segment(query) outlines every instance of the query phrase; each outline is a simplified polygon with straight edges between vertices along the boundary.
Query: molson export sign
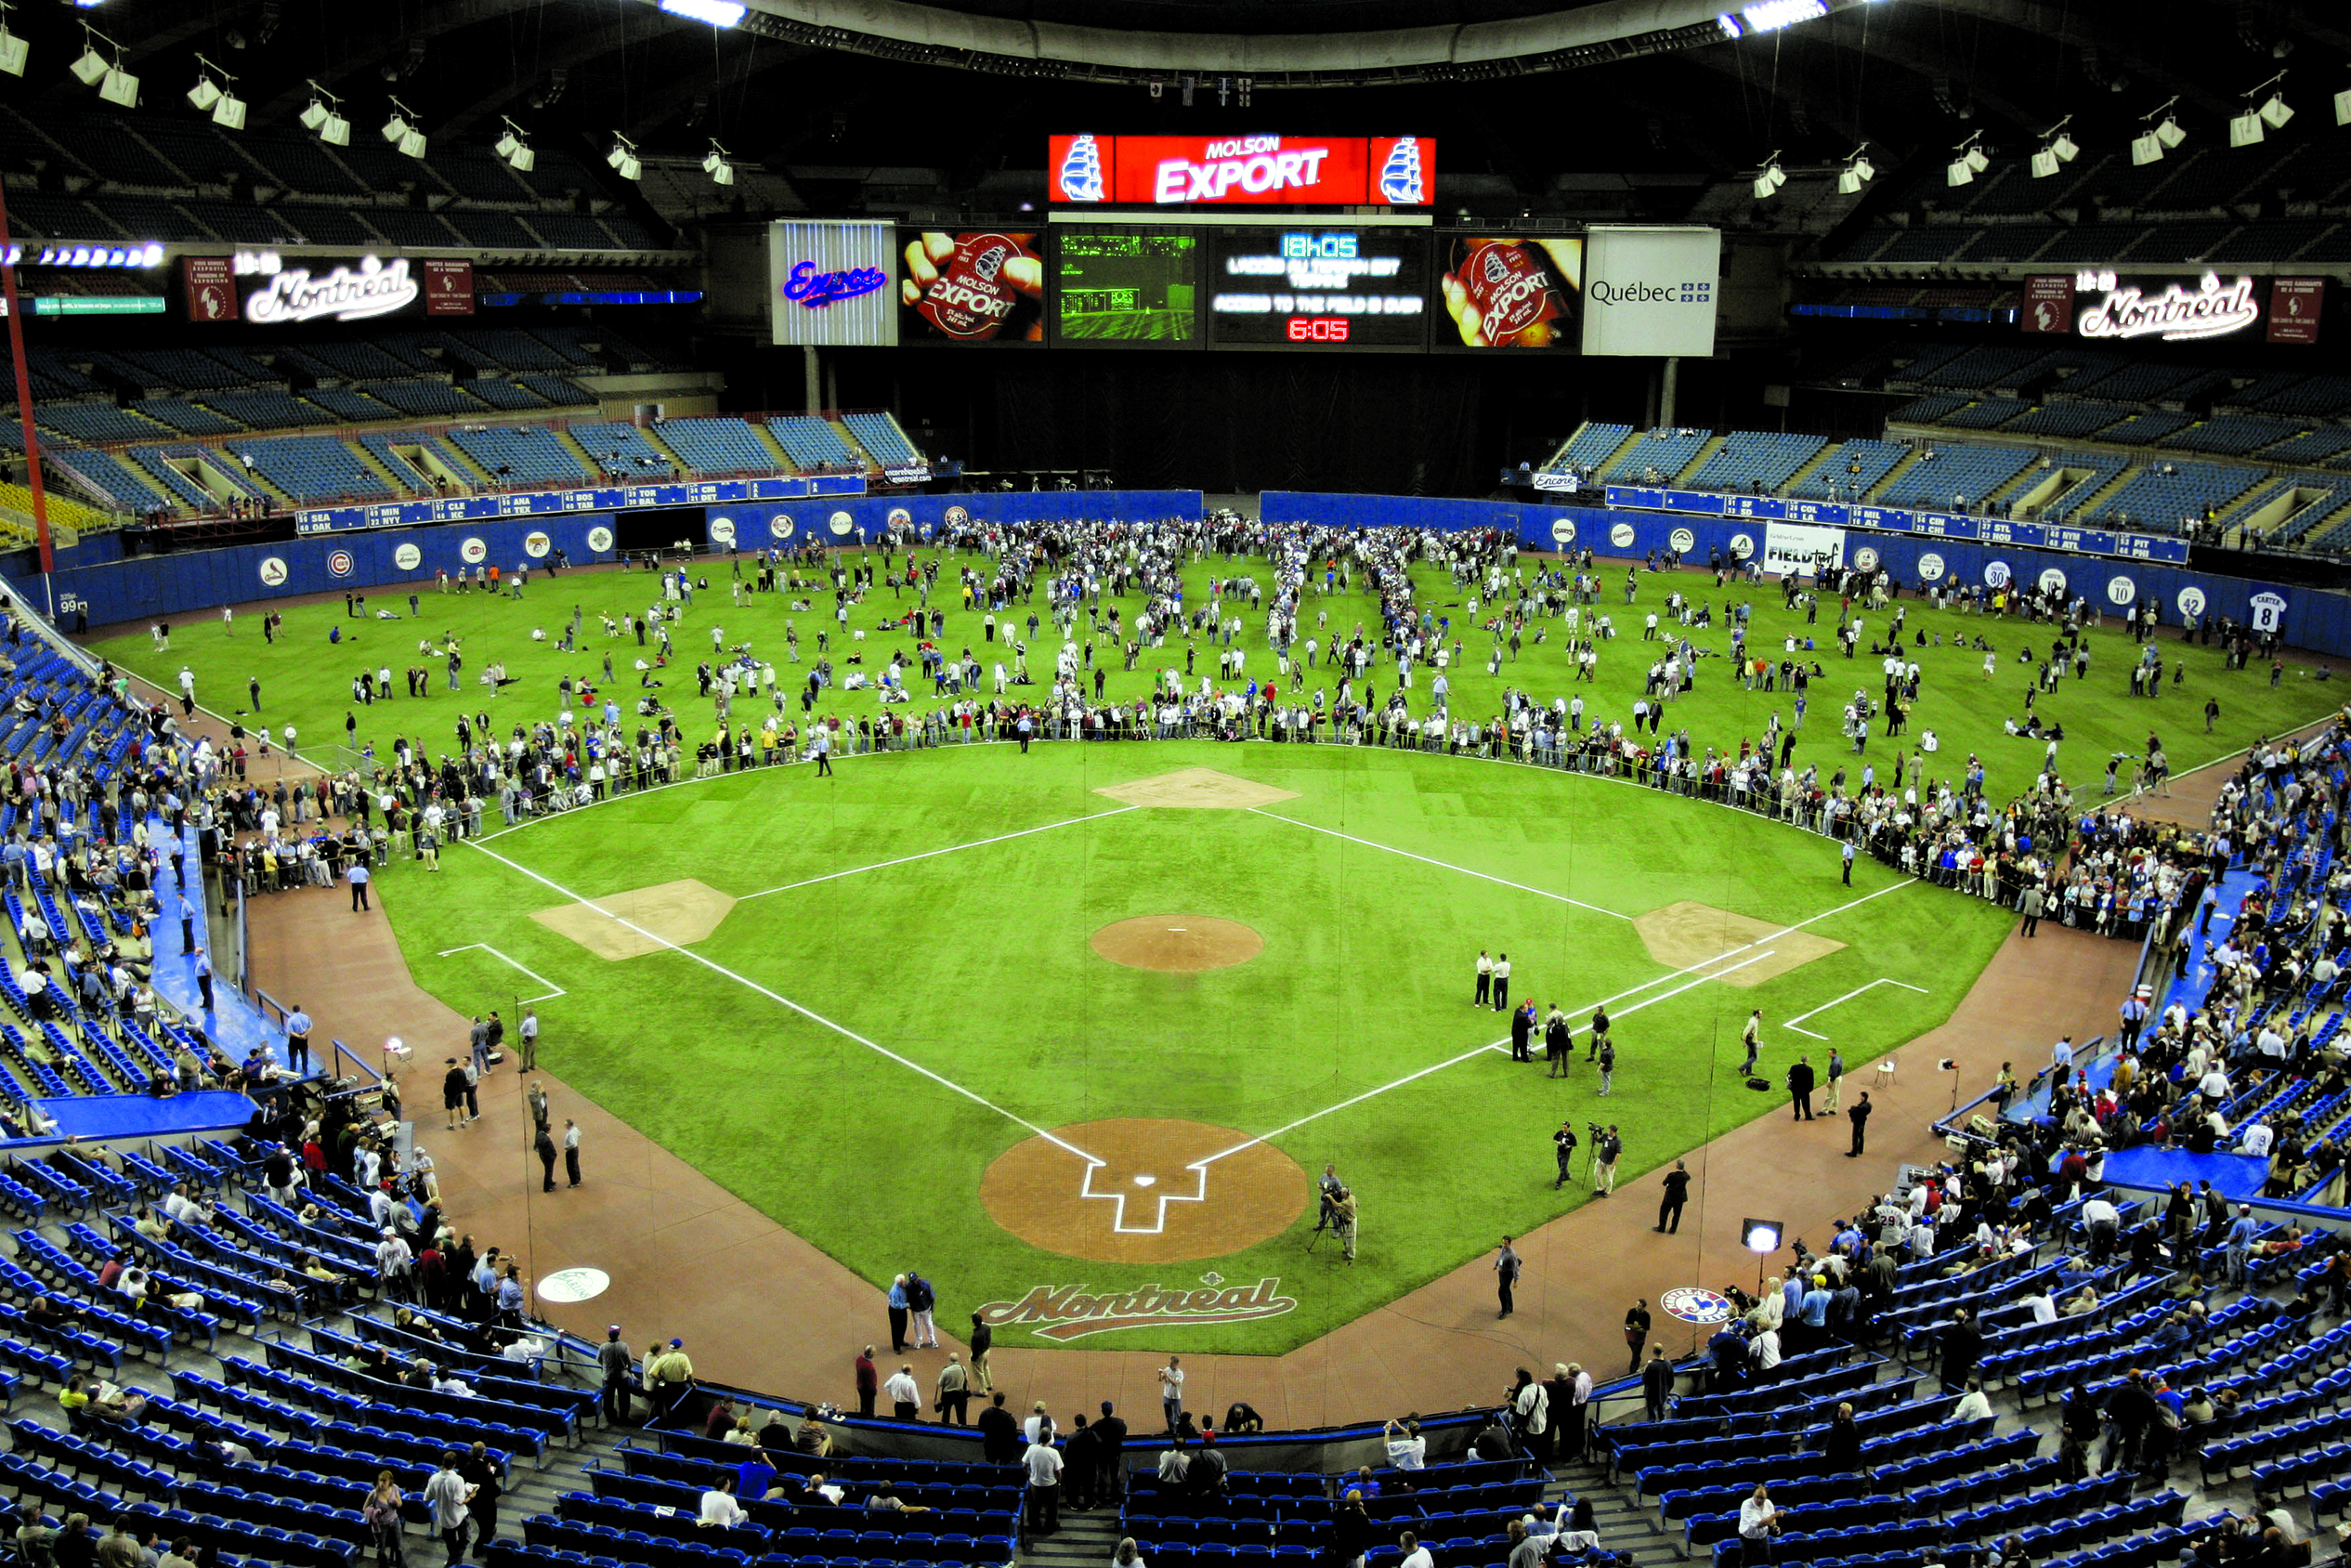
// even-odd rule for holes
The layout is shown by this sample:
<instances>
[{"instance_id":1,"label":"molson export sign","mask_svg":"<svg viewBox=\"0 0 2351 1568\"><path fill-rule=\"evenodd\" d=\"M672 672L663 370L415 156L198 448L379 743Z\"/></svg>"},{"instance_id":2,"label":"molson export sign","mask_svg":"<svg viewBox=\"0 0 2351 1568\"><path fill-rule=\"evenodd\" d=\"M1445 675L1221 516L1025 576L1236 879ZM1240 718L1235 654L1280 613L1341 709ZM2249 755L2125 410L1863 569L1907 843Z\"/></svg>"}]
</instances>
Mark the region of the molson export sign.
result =
<instances>
[{"instance_id":1,"label":"molson export sign","mask_svg":"<svg viewBox=\"0 0 2351 1568\"><path fill-rule=\"evenodd\" d=\"M1150 205L1314 204L1418 206L1431 203L1435 160L1433 138L1406 137L1346 137L1250 135L1210 137L1073 135L1049 137L1050 197L1054 203L1126 203Z\"/></svg>"},{"instance_id":2,"label":"molson export sign","mask_svg":"<svg viewBox=\"0 0 2351 1568\"><path fill-rule=\"evenodd\" d=\"M1017 1328L1050 1340L1065 1341L1097 1334L1137 1328L1202 1326L1252 1321L1283 1315L1296 1309L1296 1300L1280 1294L1278 1276L1268 1276L1250 1286L1168 1289L1156 1283L1122 1292L1092 1293L1088 1284L1033 1287L1019 1301L992 1301L978 1308L981 1320L994 1328Z\"/></svg>"}]
</instances>

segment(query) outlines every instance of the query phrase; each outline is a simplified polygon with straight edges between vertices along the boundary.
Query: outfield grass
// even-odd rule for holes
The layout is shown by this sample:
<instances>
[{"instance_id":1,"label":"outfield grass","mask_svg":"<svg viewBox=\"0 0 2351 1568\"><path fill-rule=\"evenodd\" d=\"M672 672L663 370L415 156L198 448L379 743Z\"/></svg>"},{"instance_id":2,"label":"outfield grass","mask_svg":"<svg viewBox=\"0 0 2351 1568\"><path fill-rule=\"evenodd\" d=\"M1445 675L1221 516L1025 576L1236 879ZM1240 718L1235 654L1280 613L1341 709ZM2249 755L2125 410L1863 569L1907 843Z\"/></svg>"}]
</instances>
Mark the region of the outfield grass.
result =
<instances>
[{"instance_id":1,"label":"outfield grass","mask_svg":"<svg viewBox=\"0 0 2351 1568\"><path fill-rule=\"evenodd\" d=\"M1887 975L1927 990L1873 989L1812 1021L1855 1067L1945 1019L2003 936L2010 916L1861 861L1846 889L1833 844L1757 817L1603 779L1378 750L1185 744L967 748L847 761L832 781L803 768L724 776L539 822L450 855L428 896L387 901L418 978L463 1013L511 994L517 976L491 954L427 955L484 939L570 993L541 1005L548 1067L876 1284L915 1264L941 1282L948 1318L1045 1283L1112 1290L1278 1275L1300 1310L1260 1324L1119 1334L1082 1343L1273 1352L1304 1341L1574 1206L1580 1191L1552 1192L1549 1133L1562 1119L1617 1121L1627 1133L1620 1183L1652 1202L1640 1174L1781 1102L1742 1085L1740 1031L1749 1007L1783 1021ZM1309 1171L1332 1159L1363 1194L1365 1250L1353 1269L1304 1250L1312 1207L1286 1235L1231 1257L1156 1267L1079 1262L1033 1248L989 1223L974 1198L987 1163L1040 1129L1126 1116L1198 1119L1265 1135ZM696 949L609 963L521 915L531 909L693 876L734 896L1089 815L1091 820L746 900ZM1848 947L1752 988L1673 977L1621 916L1691 898L1786 925L1865 899L1807 928ZM1520 994L1565 1006L1578 1024L1609 1000L1621 1057L1613 1096L1602 1100L1587 1065L1562 1085L1494 1050L1506 1020L1469 1006L1472 957L1482 947L1510 951ZM1085 939L1111 921L1177 910L1236 919L1265 936L1265 952L1238 968L1176 976L1110 965ZM1098 787L1198 764L1298 791L1272 813L1117 808ZM1824 1061L1822 1044L1775 1030L1763 1066L1775 1082L1799 1048Z\"/></svg>"},{"instance_id":2,"label":"outfield grass","mask_svg":"<svg viewBox=\"0 0 2351 1568\"><path fill-rule=\"evenodd\" d=\"M525 600L433 592L429 579L418 584L421 616L408 619L405 593L375 592L369 608L398 610L399 621L347 618L340 600L288 607L276 646L264 645L255 616L240 617L232 638L215 622L183 621L168 655L157 656L143 631L97 642L97 650L173 691L183 664L196 674L199 702L223 715L249 713L248 680L261 681L263 718L276 730L294 722L306 754L342 766L346 715L357 717L359 741L383 757L402 735L433 751L453 746L456 717L490 708L502 727L551 715L560 675L599 680L605 652L611 651L624 709L633 707L635 643L604 638L598 612L642 611L656 595L652 574L598 571L534 578ZM2109 751L2142 752L2150 732L2161 735L2176 773L2331 711L2328 694L2299 665L2273 690L2265 669L2227 672L2218 649L2163 641L2166 669L2184 658L2186 679L2153 701L2128 695L2132 644L2111 626L2091 634L2091 673L2040 699L2038 714L2066 726L2059 762L2068 779L2096 791ZM1813 682L1796 763L1819 762L1824 779L1850 747L1837 735L1839 709L1852 690L1882 691L1877 660L1834 654L1834 600L1817 625L1780 608L1776 588L1716 590L1699 574L1644 577L1638 603L1625 606L1619 579L1597 608L1613 618L1621 635L1602 647L1597 683L1575 686L1558 632L1491 677L1484 673L1485 634L1464 634L1465 658L1447 674L1456 714L1490 717L1509 685L1540 700L1581 693L1592 718L1627 720L1657 647L1640 642L1640 620L1676 587L1717 607L1717 626L1692 634L1698 647L1728 651L1721 608L1743 599L1754 605L1750 647L1777 650L1787 634L1818 636L1824 675ZM1941 611L1910 599L1909 631L1943 634L1945 647L1911 650L1924 679L1905 743L1932 727L1943 742L1934 777L1958 777L1970 751L1982 755L1993 800L2022 792L2040 765L2044 743L2004 734L2003 719L2022 719L2032 667L2017 663L2019 649L2046 652L2050 628ZM798 673L784 660L786 621L796 622L808 659L827 614L790 611L787 593L730 604L725 562L703 561L715 591L699 594L672 634L684 668L673 668L660 693L695 739L713 727L713 704L695 698L694 661L706 656L713 621L730 645L747 640L790 681ZM1702 748L1760 736L1772 712L1793 722L1793 694L1743 691L1723 661L1701 660L1697 689L1676 700L1668 716ZM396 674L419 662L433 669L431 697L353 707L352 675L387 663ZM910 639L870 628L899 605L887 589L853 624L867 624L866 669L878 673L895 649L914 664ZM1326 608L1326 646L1376 613L1369 598L1352 593L1307 601L1304 630ZM983 642L980 615L960 610L945 589L933 601L947 612L944 647L971 647L990 668L1000 650ZM439 657L419 655L417 643L458 635L467 661L463 694L449 693ZM1421 601L1464 622L1467 608L1441 571L1417 568ZM1210 575L1266 574L1262 563L1214 561L1186 570L1189 602L1204 603ZM1104 692L1116 699L1147 692L1154 658L1128 674L1114 652ZM846 718L881 712L872 693L835 691L819 709ZM1244 614L1251 677L1273 671L1260 618ZM555 651L574 604L585 613L581 652ZM1055 643L1050 623L1029 651L1032 672L1049 679ZM1981 654L1954 645L1981 634L2000 655L1996 679L1984 677ZM492 661L518 680L494 698L477 679ZM1873 737L1869 754L1888 780L1894 743ZM2207 696L2220 701L2221 722L2208 738L2201 716ZM1427 712L1428 671L1418 673L1414 712ZM1214 673L1215 647L1200 644L1196 669ZM1306 685L1336 689L1337 678L1314 670ZM963 557L947 556L940 576L950 583ZM1181 663L1182 647L1173 644L1155 662ZM1384 693L1393 671L1375 664L1373 676ZM846 673L845 649L833 648L836 673ZM917 686L917 705L933 705L928 688ZM737 703L739 723L756 705Z\"/></svg>"}]
</instances>

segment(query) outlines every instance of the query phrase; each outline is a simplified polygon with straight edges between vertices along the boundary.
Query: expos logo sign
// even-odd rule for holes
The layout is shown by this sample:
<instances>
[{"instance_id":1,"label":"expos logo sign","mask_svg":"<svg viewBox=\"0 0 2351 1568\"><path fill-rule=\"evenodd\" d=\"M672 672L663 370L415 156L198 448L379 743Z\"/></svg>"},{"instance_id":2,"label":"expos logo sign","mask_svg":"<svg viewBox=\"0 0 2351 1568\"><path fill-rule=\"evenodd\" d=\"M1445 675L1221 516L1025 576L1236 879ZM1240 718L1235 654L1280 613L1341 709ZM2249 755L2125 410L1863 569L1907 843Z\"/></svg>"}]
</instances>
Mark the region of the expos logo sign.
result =
<instances>
[{"instance_id":1,"label":"expos logo sign","mask_svg":"<svg viewBox=\"0 0 2351 1568\"><path fill-rule=\"evenodd\" d=\"M780 289L783 297L806 308L822 309L836 302L875 293L887 285L887 275L879 268L862 267L834 271L820 271L814 261L803 260L792 267Z\"/></svg>"}]
</instances>

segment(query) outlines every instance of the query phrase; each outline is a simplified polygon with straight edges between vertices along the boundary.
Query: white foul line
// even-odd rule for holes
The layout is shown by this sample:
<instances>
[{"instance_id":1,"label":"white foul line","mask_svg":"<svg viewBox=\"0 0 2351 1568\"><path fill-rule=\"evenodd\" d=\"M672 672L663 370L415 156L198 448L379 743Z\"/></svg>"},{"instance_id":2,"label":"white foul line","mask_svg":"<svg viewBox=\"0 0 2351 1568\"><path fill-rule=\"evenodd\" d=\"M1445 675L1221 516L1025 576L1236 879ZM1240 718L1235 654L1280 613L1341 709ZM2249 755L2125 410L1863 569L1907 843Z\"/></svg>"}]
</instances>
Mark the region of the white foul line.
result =
<instances>
[{"instance_id":1,"label":"white foul line","mask_svg":"<svg viewBox=\"0 0 2351 1568\"><path fill-rule=\"evenodd\" d=\"M1824 1041L1829 1038L1800 1026L1806 1020L1862 994L1878 986L1896 986L1923 995L1928 994L1926 988L1887 977L1880 977L1783 1023L1783 1026L1813 1039Z\"/></svg>"},{"instance_id":2,"label":"white foul line","mask_svg":"<svg viewBox=\"0 0 2351 1568\"><path fill-rule=\"evenodd\" d=\"M1251 807L1252 813L1349 842L1528 893L1612 918L1630 921L1633 917L1558 894L1352 835L1268 811L1261 807Z\"/></svg>"},{"instance_id":3,"label":"white foul line","mask_svg":"<svg viewBox=\"0 0 2351 1568\"><path fill-rule=\"evenodd\" d=\"M1130 804L1026 829L829 873L740 895L739 900L754 898L966 850L1112 817L1141 808Z\"/></svg>"},{"instance_id":4,"label":"white foul line","mask_svg":"<svg viewBox=\"0 0 2351 1568\"><path fill-rule=\"evenodd\" d=\"M438 956L447 958L462 952L477 949L487 951L529 976L535 982L549 988L544 994L523 1000L526 1003L560 997L568 994L562 987L536 973L496 947L487 943L477 943L440 951Z\"/></svg>"},{"instance_id":5,"label":"white foul line","mask_svg":"<svg viewBox=\"0 0 2351 1568\"><path fill-rule=\"evenodd\" d=\"M473 840L465 840L466 845L661 947L674 952L853 1041L1017 1124L1092 1166L1105 1163L1039 1126L934 1071L760 984L605 908L547 877Z\"/></svg>"}]
</instances>

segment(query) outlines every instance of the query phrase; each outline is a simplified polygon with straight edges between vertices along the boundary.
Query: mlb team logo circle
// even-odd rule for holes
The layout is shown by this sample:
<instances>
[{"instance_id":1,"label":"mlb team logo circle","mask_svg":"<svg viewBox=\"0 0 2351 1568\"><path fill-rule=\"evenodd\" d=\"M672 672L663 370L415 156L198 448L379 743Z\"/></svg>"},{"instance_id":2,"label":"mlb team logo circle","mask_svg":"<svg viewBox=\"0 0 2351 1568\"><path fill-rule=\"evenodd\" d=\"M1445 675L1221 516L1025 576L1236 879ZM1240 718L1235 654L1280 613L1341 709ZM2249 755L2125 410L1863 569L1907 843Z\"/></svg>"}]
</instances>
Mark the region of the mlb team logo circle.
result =
<instances>
[{"instance_id":1,"label":"mlb team logo circle","mask_svg":"<svg viewBox=\"0 0 2351 1568\"><path fill-rule=\"evenodd\" d=\"M523 545L526 555L534 559L544 559L552 549L552 538L543 531L534 530L524 537Z\"/></svg>"},{"instance_id":2,"label":"mlb team logo circle","mask_svg":"<svg viewBox=\"0 0 2351 1568\"><path fill-rule=\"evenodd\" d=\"M422 565L423 554L419 546L411 542L403 542L395 547L394 557L396 568L400 570L411 571L417 569Z\"/></svg>"},{"instance_id":3,"label":"mlb team logo circle","mask_svg":"<svg viewBox=\"0 0 2351 1568\"><path fill-rule=\"evenodd\" d=\"M2106 595L2109 603L2119 608L2126 608L2135 603L2136 590L2135 581L2126 576L2117 575L2109 580L2106 589Z\"/></svg>"},{"instance_id":4,"label":"mlb team logo circle","mask_svg":"<svg viewBox=\"0 0 2351 1568\"><path fill-rule=\"evenodd\" d=\"M1560 517L1553 521L1550 528L1551 537L1556 544L1572 544L1576 537L1576 526L1573 518Z\"/></svg>"},{"instance_id":5,"label":"mlb team logo circle","mask_svg":"<svg viewBox=\"0 0 2351 1568\"><path fill-rule=\"evenodd\" d=\"M2181 588L2176 597L2176 606L2182 616L2201 616L2207 607L2207 596L2202 589L2192 585Z\"/></svg>"},{"instance_id":6,"label":"mlb team logo circle","mask_svg":"<svg viewBox=\"0 0 2351 1568\"><path fill-rule=\"evenodd\" d=\"M1636 538L1636 528L1628 522L1621 521L1612 526L1610 536L1612 545L1618 548L1628 548L1632 546Z\"/></svg>"},{"instance_id":7,"label":"mlb team logo circle","mask_svg":"<svg viewBox=\"0 0 2351 1568\"><path fill-rule=\"evenodd\" d=\"M1858 548L1854 553L1852 564L1857 570L1867 572L1875 570L1880 565L1880 555L1874 547L1863 545Z\"/></svg>"},{"instance_id":8,"label":"mlb team logo circle","mask_svg":"<svg viewBox=\"0 0 2351 1568\"><path fill-rule=\"evenodd\" d=\"M485 542L477 536L469 536L463 540L460 546L461 560L469 565L478 565L486 560L488 550Z\"/></svg>"},{"instance_id":9,"label":"mlb team logo circle","mask_svg":"<svg viewBox=\"0 0 2351 1568\"><path fill-rule=\"evenodd\" d=\"M1686 528L1674 529L1669 537L1670 547L1675 553L1686 555L1694 549L1695 536L1693 531Z\"/></svg>"},{"instance_id":10,"label":"mlb team logo circle","mask_svg":"<svg viewBox=\"0 0 2351 1568\"><path fill-rule=\"evenodd\" d=\"M281 556L270 555L262 559L258 566L259 580L266 586L272 588L284 585L290 575L287 562Z\"/></svg>"},{"instance_id":11,"label":"mlb team logo circle","mask_svg":"<svg viewBox=\"0 0 2351 1568\"><path fill-rule=\"evenodd\" d=\"M717 543L730 547L735 543L737 536L736 524L731 516L721 516L709 518L708 529L711 539Z\"/></svg>"},{"instance_id":12,"label":"mlb team logo circle","mask_svg":"<svg viewBox=\"0 0 2351 1568\"><path fill-rule=\"evenodd\" d=\"M590 529L585 537L585 542L591 551L599 553L608 551L612 548L615 537L611 529L599 525Z\"/></svg>"},{"instance_id":13,"label":"mlb team logo circle","mask_svg":"<svg viewBox=\"0 0 2351 1568\"><path fill-rule=\"evenodd\" d=\"M2051 568L2044 570L2038 579L2039 586L2044 592L2061 595L2067 591L2068 581L2066 574L2060 568Z\"/></svg>"},{"instance_id":14,"label":"mlb team logo circle","mask_svg":"<svg viewBox=\"0 0 2351 1568\"><path fill-rule=\"evenodd\" d=\"M1929 582L1937 582L1944 578L1947 568L1945 561L1939 554L1928 552L1918 556L1917 570L1921 580Z\"/></svg>"},{"instance_id":15,"label":"mlb team logo circle","mask_svg":"<svg viewBox=\"0 0 2351 1568\"><path fill-rule=\"evenodd\" d=\"M969 523L970 516L966 508L959 504L948 506L943 515L945 523L951 528L960 528Z\"/></svg>"},{"instance_id":16,"label":"mlb team logo circle","mask_svg":"<svg viewBox=\"0 0 2351 1568\"><path fill-rule=\"evenodd\" d=\"M1743 532L1732 536L1729 542L1729 551L1734 560L1744 561L1754 555L1756 547L1755 542L1749 534Z\"/></svg>"},{"instance_id":17,"label":"mlb team logo circle","mask_svg":"<svg viewBox=\"0 0 2351 1568\"><path fill-rule=\"evenodd\" d=\"M785 541L793 537L796 528L795 520L788 514L778 513L772 516L768 522L768 530L773 538L779 541Z\"/></svg>"},{"instance_id":18,"label":"mlb team logo circle","mask_svg":"<svg viewBox=\"0 0 2351 1568\"><path fill-rule=\"evenodd\" d=\"M332 577L340 578L350 576L355 568L354 557L347 550L337 549L329 553L325 563Z\"/></svg>"},{"instance_id":19,"label":"mlb team logo circle","mask_svg":"<svg viewBox=\"0 0 2351 1568\"><path fill-rule=\"evenodd\" d=\"M890 508L886 516L887 524L894 528L903 528L910 526L912 521L910 512L903 506Z\"/></svg>"},{"instance_id":20,"label":"mlb team logo circle","mask_svg":"<svg viewBox=\"0 0 2351 1568\"><path fill-rule=\"evenodd\" d=\"M1995 559L1986 563L1983 571L1983 581L1987 586L1995 589L2006 588L2013 581L2013 573L2008 562Z\"/></svg>"},{"instance_id":21,"label":"mlb team logo circle","mask_svg":"<svg viewBox=\"0 0 2351 1568\"><path fill-rule=\"evenodd\" d=\"M851 532L854 527L854 520L851 515L845 511L835 511L829 518L829 526L831 533L837 536L844 536Z\"/></svg>"},{"instance_id":22,"label":"mlb team logo circle","mask_svg":"<svg viewBox=\"0 0 2351 1568\"><path fill-rule=\"evenodd\" d=\"M1728 1322L1734 1314L1734 1306L1729 1298L1718 1292L1702 1287L1674 1287L1664 1292L1659 1300L1660 1307L1670 1316L1694 1325L1704 1326Z\"/></svg>"}]
</instances>

